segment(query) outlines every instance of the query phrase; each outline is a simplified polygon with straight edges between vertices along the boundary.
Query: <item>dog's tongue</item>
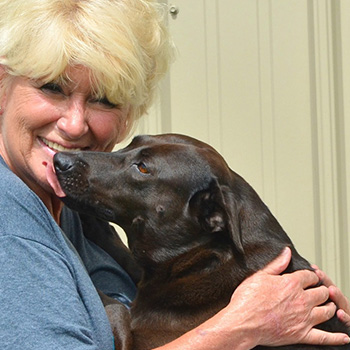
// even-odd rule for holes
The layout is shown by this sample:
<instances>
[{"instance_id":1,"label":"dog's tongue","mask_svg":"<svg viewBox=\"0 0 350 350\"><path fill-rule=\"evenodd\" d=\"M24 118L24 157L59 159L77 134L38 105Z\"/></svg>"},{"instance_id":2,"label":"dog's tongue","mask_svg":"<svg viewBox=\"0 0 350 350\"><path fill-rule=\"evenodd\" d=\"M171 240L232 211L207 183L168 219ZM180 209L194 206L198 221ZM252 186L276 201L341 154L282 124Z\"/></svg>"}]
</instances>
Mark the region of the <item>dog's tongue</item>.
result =
<instances>
[{"instance_id":1,"label":"dog's tongue","mask_svg":"<svg viewBox=\"0 0 350 350\"><path fill-rule=\"evenodd\" d=\"M57 178L53 164L49 164L47 165L46 166L46 174L48 182L53 189L56 195L61 198L66 196L66 195L62 189L60 184Z\"/></svg>"}]
</instances>

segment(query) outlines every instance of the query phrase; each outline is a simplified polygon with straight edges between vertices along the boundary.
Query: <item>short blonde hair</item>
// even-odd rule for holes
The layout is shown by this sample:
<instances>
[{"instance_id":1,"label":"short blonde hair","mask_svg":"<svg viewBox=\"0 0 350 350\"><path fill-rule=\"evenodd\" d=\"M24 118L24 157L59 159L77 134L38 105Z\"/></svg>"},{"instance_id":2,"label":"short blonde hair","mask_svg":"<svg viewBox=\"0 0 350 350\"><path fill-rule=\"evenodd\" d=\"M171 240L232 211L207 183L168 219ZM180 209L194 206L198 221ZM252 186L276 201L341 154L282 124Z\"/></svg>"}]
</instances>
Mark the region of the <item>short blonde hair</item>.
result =
<instances>
[{"instance_id":1,"label":"short blonde hair","mask_svg":"<svg viewBox=\"0 0 350 350\"><path fill-rule=\"evenodd\" d=\"M165 74L172 58L173 46L164 23L164 8L155 0L0 0L0 62L11 75L18 75L36 79L43 79L47 82L62 78L67 66L83 65L92 71L92 83L98 96L106 96L111 102L131 106L131 114L128 121L129 129L139 117L146 112L152 101L158 82Z\"/></svg>"}]
</instances>

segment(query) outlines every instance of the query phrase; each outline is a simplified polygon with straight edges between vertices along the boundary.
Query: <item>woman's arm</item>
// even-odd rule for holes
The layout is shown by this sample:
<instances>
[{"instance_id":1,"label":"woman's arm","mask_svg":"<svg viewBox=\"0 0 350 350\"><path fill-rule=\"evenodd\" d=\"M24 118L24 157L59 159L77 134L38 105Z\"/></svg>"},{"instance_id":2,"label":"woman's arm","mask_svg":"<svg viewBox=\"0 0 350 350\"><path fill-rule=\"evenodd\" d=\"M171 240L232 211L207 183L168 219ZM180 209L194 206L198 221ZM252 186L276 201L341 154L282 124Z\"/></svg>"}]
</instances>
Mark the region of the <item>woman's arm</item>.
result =
<instances>
[{"instance_id":1,"label":"woman's arm","mask_svg":"<svg viewBox=\"0 0 350 350\"><path fill-rule=\"evenodd\" d=\"M314 272L303 270L289 274L279 275L287 266L291 258L291 249L286 249L279 257L262 270L247 278L235 291L229 305L203 324L170 343L156 349L161 350L201 350L228 349L243 350L250 349L258 345L275 346L300 343L323 345L341 345L349 343L350 339L346 334L338 333L330 333L315 329L314 326L329 319L335 314L336 307L333 301L323 306L319 306L329 298L330 292L328 288L324 286L305 290L319 281L318 277Z\"/></svg>"}]
</instances>

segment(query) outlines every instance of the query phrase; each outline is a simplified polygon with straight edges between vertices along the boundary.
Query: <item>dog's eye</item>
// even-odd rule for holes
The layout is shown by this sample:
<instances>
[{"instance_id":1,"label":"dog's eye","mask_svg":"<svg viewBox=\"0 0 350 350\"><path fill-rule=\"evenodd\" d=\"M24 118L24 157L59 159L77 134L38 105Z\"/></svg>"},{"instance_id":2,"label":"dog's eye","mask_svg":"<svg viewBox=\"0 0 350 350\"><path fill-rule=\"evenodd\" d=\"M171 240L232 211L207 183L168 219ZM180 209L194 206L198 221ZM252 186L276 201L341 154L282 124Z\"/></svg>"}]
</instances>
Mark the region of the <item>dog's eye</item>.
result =
<instances>
[{"instance_id":1,"label":"dog's eye","mask_svg":"<svg viewBox=\"0 0 350 350\"><path fill-rule=\"evenodd\" d=\"M145 174L149 174L149 171L147 167L144 163L140 162L142 163L138 163L137 166L138 170L142 173Z\"/></svg>"}]
</instances>

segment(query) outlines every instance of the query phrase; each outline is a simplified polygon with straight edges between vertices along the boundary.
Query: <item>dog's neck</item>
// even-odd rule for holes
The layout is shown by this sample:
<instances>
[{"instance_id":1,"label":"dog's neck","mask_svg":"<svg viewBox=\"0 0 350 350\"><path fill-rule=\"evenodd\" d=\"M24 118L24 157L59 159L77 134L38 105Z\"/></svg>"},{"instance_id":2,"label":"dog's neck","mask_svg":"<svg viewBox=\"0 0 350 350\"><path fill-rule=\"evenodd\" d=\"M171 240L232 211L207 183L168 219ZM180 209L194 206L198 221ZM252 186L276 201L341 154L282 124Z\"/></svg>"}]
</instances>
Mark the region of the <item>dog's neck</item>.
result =
<instances>
[{"instance_id":1,"label":"dog's neck","mask_svg":"<svg viewBox=\"0 0 350 350\"><path fill-rule=\"evenodd\" d=\"M142 304L158 304L160 308L176 311L179 308L187 308L193 312L197 309L202 310L204 305L213 304L222 307L228 303L235 287L233 280L238 277L232 275L232 264L242 264L236 260L228 243L215 244L207 242L206 245L199 245L165 262L154 264L152 268L146 269L143 278L138 286L139 290L137 300ZM208 289L208 285L212 286Z\"/></svg>"},{"instance_id":2,"label":"dog's neck","mask_svg":"<svg viewBox=\"0 0 350 350\"><path fill-rule=\"evenodd\" d=\"M181 244L175 243L171 246L167 245L160 245L154 242L145 249L143 247L143 243L138 242L133 246L131 246L131 250L135 258L144 271L144 279L148 281L155 278L168 280L167 276L163 277L164 273L167 275L171 273L172 277L179 275L184 275L197 273L199 269L203 269L207 267L208 272L213 260L220 260L220 264L232 258L232 252L230 240L226 237L225 233L217 233L211 234L199 232L200 233L193 234L193 238L188 242L182 241ZM152 233L148 236L154 236Z\"/></svg>"}]
</instances>

